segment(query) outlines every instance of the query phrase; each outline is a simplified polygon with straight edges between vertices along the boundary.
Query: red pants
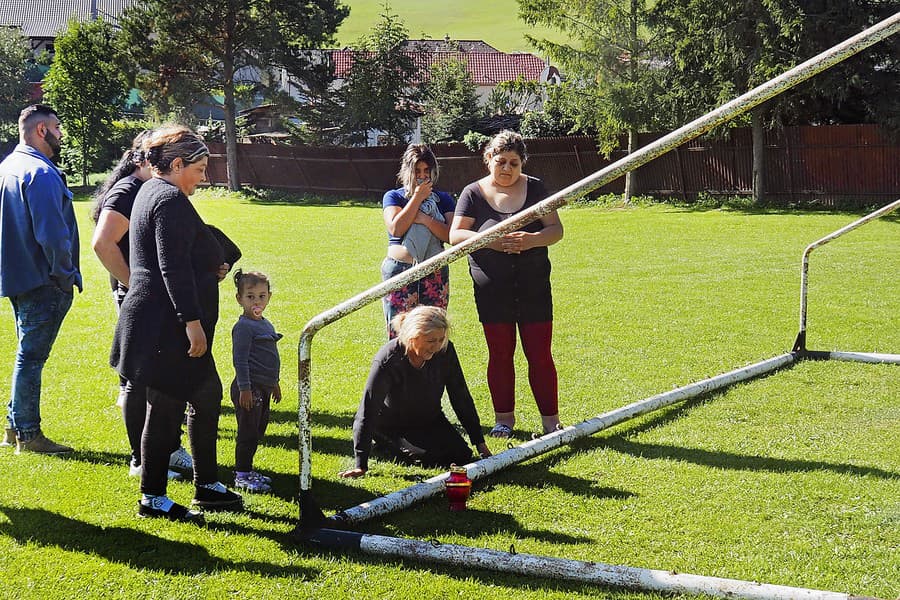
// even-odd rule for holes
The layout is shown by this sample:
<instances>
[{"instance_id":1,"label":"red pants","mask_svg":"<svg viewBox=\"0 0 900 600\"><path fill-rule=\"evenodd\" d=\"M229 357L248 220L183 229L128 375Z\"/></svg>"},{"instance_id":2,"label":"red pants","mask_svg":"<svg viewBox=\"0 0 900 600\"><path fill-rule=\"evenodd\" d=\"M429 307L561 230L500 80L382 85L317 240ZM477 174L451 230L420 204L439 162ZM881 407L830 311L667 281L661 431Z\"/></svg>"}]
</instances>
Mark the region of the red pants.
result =
<instances>
[{"instance_id":1,"label":"red pants","mask_svg":"<svg viewBox=\"0 0 900 600\"><path fill-rule=\"evenodd\" d=\"M551 353L552 321L519 324L518 328L528 366L528 377L530 386L540 412L541 416L552 416L558 414L558 386L557 373ZM516 323L482 323L489 352L489 359L487 377L495 412L503 413L513 412L515 407L515 373L513 356L516 346Z\"/></svg>"}]
</instances>

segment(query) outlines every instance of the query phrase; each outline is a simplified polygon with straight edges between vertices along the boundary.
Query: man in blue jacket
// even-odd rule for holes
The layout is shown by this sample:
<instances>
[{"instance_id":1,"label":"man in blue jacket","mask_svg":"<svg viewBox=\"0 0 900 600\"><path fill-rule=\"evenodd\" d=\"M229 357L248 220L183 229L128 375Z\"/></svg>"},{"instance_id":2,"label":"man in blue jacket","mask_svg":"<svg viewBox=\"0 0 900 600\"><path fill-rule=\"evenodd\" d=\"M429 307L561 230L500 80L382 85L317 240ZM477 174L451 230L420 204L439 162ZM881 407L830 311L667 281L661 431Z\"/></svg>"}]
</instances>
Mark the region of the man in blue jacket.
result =
<instances>
[{"instance_id":1,"label":"man in blue jacket","mask_svg":"<svg viewBox=\"0 0 900 600\"><path fill-rule=\"evenodd\" d=\"M33 104L22 111L18 121L20 142L9 156L0 163L0 296L9 298L15 315L18 344L13 373L11 397L8 407L8 425L2 445L16 445L16 453L31 452L46 454L61 454L71 452L72 448L53 442L42 433L40 413L41 374L63 320L73 301L73 287L82 290L82 278L79 268L79 239L71 192L66 186L61 172L51 160L59 152L62 135L58 116L51 107Z\"/></svg>"}]
</instances>

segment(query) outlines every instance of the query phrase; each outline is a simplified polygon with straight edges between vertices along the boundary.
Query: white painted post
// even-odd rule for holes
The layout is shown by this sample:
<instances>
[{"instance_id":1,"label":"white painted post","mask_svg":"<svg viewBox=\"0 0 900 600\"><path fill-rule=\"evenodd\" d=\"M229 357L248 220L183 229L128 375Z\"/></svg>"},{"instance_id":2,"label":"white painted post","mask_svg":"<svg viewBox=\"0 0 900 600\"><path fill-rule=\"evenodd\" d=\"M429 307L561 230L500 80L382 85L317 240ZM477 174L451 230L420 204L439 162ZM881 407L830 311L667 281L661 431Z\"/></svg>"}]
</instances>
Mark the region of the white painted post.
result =
<instances>
[{"instance_id":1,"label":"white painted post","mask_svg":"<svg viewBox=\"0 0 900 600\"><path fill-rule=\"evenodd\" d=\"M900 30L900 11L892 16L823 52L716 109L558 192L530 208L382 283L318 315L309 321L302 332L298 347L298 396L300 496L302 518L304 501L311 498L311 439L309 417L311 402L311 346L313 335L325 326L359 309L389 292L420 278L457 259L487 245L504 234L517 229L596 189L674 148L745 112L872 45L889 37Z\"/></svg>"},{"instance_id":2,"label":"white painted post","mask_svg":"<svg viewBox=\"0 0 900 600\"><path fill-rule=\"evenodd\" d=\"M490 457L466 465L468 478L473 481L558 447L588 436L625 421L684 400L698 396L773 371L795 361L795 354L788 353L638 401L530 441ZM403 509L442 492L449 473L444 473L425 481L339 512L328 520L341 526L359 522Z\"/></svg>"},{"instance_id":3,"label":"white painted post","mask_svg":"<svg viewBox=\"0 0 900 600\"><path fill-rule=\"evenodd\" d=\"M893 202L814 242L807 247L802 254L801 267L800 304L800 328L793 350L797 352L806 351L806 337L808 281L809 258L812 251L859 227L868 222L893 211L900 207L900 199Z\"/></svg>"},{"instance_id":4,"label":"white painted post","mask_svg":"<svg viewBox=\"0 0 900 600\"><path fill-rule=\"evenodd\" d=\"M449 544L324 529L320 529L307 536L303 541L319 547L356 550L373 555L434 563L542 578L560 579L601 586L612 586L674 594L700 594L723 598L754 600L862 600L866 597L850 594L667 571L516 553Z\"/></svg>"}]
</instances>

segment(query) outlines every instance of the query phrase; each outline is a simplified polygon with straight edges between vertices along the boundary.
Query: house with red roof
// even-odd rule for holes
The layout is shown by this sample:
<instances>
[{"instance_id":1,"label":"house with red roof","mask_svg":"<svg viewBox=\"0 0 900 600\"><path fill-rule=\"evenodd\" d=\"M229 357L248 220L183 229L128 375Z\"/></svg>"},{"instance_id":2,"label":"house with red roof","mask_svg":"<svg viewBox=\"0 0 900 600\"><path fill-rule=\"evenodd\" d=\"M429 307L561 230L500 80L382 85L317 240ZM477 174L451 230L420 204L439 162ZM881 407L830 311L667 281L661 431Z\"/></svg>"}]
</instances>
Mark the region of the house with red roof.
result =
<instances>
[{"instance_id":1,"label":"house with red roof","mask_svg":"<svg viewBox=\"0 0 900 600\"><path fill-rule=\"evenodd\" d=\"M453 41L458 47L454 49L445 42L435 42L428 44L433 40L410 40L405 44L408 54L418 68L420 79L417 83L423 83L428 80L432 65L450 60L457 60L466 64L466 68L477 88L477 94L483 104L493 89L500 83L516 80L520 77L529 82L558 84L562 80L558 69L534 54L526 53L507 53L494 49L483 42L469 41ZM355 51L351 49L330 50L335 70L335 79L342 80L349 72L353 63ZM462 48L473 48L466 51Z\"/></svg>"}]
</instances>

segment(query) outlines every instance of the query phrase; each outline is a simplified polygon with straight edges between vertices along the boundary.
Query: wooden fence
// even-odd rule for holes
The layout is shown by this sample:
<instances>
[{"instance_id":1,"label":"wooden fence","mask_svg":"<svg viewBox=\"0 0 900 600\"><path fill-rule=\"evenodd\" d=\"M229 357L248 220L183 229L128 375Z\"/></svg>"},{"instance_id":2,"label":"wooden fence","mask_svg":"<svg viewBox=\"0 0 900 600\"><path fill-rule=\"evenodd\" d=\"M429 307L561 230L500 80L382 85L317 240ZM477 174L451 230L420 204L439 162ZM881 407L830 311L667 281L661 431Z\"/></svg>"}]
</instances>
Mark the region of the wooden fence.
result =
<instances>
[{"instance_id":1,"label":"wooden fence","mask_svg":"<svg viewBox=\"0 0 900 600\"><path fill-rule=\"evenodd\" d=\"M900 147L874 125L847 125L839 126L792 127L766 133L766 197L774 203L815 202L829 206L844 206L893 200L900 197ZM302 193L355 196L381 196L385 190L396 187L396 174L404 146L348 148L238 144L238 164L242 184L255 187L283 189ZM702 193L718 195L746 195L751 193L752 170L752 146L749 128L731 129L724 137L697 138L641 167L636 173L637 193L691 199ZM624 154L617 150L609 161L599 155L593 138L581 137L527 139L529 159L525 172L542 178L552 193L606 166ZM479 155L472 153L462 143L432 145L440 164L440 188L456 194L486 172ZM215 185L227 184L223 144L210 144L212 154L209 166L210 182ZM622 193L622 178L606 186L597 193ZM639 139L643 146L663 134L646 134Z\"/></svg>"}]
</instances>

